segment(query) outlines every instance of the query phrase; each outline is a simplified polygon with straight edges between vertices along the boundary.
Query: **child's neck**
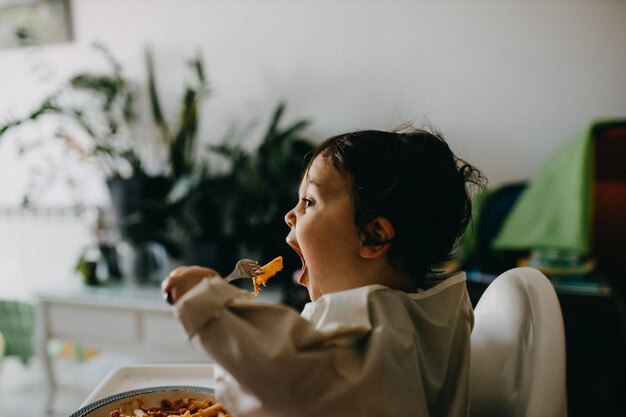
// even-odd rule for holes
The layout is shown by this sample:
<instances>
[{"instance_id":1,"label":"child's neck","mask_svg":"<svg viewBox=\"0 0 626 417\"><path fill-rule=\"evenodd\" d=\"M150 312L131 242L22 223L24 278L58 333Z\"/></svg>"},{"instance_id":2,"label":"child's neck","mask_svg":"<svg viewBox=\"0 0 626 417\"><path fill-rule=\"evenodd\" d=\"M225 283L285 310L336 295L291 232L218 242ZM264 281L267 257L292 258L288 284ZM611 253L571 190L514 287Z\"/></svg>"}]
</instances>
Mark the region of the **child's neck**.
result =
<instances>
[{"instance_id":1,"label":"child's neck","mask_svg":"<svg viewBox=\"0 0 626 417\"><path fill-rule=\"evenodd\" d=\"M414 279L406 274L401 273L388 262L370 262L362 276L367 285L371 285L376 284L385 286L391 289L397 290L409 293L413 293L417 291L417 284Z\"/></svg>"},{"instance_id":2,"label":"child's neck","mask_svg":"<svg viewBox=\"0 0 626 417\"><path fill-rule=\"evenodd\" d=\"M392 279L387 286L392 289L401 291L409 293L413 293L417 291L417 286L415 280L409 278L405 276L399 276L399 277Z\"/></svg>"}]
</instances>

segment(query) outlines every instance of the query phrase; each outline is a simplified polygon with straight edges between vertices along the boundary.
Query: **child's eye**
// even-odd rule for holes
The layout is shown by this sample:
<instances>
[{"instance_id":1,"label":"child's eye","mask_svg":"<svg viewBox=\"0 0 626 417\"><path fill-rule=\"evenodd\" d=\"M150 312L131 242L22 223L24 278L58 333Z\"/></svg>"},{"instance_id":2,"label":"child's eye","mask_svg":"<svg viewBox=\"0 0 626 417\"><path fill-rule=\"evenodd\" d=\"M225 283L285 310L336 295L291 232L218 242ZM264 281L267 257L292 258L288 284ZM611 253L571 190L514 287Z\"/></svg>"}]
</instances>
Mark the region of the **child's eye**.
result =
<instances>
[{"instance_id":1,"label":"child's eye","mask_svg":"<svg viewBox=\"0 0 626 417\"><path fill-rule=\"evenodd\" d=\"M313 204L314 203L310 200L306 198L301 198L301 200L303 203L305 208L311 207Z\"/></svg>"}]
</instances>

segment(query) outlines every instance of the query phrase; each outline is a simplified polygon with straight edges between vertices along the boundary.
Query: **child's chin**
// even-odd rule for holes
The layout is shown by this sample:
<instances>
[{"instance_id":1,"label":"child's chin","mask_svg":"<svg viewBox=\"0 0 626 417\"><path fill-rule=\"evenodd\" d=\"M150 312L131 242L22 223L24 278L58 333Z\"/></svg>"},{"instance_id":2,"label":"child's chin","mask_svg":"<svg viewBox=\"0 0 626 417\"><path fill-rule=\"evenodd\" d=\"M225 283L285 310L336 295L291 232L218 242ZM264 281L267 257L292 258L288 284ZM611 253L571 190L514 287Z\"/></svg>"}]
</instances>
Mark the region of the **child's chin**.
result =
<instances>
[{"instance_id":1,"label":"child's chin","mask_svg":"<svg viewBox=\"0 0 626 417\"><path fill-rule=\"evenodd\" d=\"M303 270L297 281L299 285L303 286L308 288L308 275L306 272L306 270Z\"/></svg>"},{"instance_id":2,"label":"child's chin","mask_svg":"<svg viewBox=\"0 0 626 417\"><path fill-rule=\"evenodd\" d=\"M306 263L303 262L303 265L300 271L300 273L297 279L297 283L302 286L307 287L308 287L308 272L307 268Z\"/></svg>"}]
</instances>

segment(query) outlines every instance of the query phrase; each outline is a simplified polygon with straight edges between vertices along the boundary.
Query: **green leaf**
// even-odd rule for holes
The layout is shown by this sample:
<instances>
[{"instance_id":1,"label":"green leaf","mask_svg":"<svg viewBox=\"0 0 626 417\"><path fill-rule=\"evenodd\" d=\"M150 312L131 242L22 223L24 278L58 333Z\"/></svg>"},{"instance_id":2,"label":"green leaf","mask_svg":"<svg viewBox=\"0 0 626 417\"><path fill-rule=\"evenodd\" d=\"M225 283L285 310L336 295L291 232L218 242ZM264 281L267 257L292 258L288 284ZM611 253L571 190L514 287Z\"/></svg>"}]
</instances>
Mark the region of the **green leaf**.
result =
<instances>
[{"instance_id":1,"label":"green leaf","mask_svg":"<svg viewBox=\"0 0 626 417\"><path fill-rule=\"evenodd\" d=\"M24 123L30 121L35 121L40 117L46 114L57 113L64 113L63 109L54 103L51 98L48 98L35 110L29 115L22 119L16 119L0 127L0 137L6 133L7 131Z\"/></svg>"},{"instance_id":2,"label":"green leaf","mask_svg":"<svg viewBox=\"0 0 626 417\"><path fill-rule=\"evenodd\" d=\"M157 91L156 85L154 65L153 59L151 51L147 48L145 56L148 74L148 89L150 101L151 111L154 120L161 131L163 139L167 141L170 136L169 129L163 113Z\"/></svg>"},{"instance_id":3,"label":"green leaf","mask_svg":"<svg viewBox=\"0 0 626 417\"><path fill-rule=\"evenodd\" d=\"M203 60L202 56L200 52L198 52L196 58L193 59L190 64L195 71L197 76L203 86L204 85L208 82L207 81L206 74L205 73Z\"/></svg>"},{"instance_id":4,"label":"green leaf","mask_svg":"<svg viewBox=\"0 0 626 417\"><path fill-rule=\"evenodd\" d=\"M178 203L187 197L199 185L203 178L203 176L197 173L195 174L187 175L177 180L171 190L168 194L166 198L166 202L170 204L174 204Z\"/></svg>"},{"instance_id":5,"label":"green leaf","mask_svg":"<svg viewBox=\"0 0 626 417\"><path fill-rule=\"evenodd\" d=\"M128 92L124 97L123 106L123 117L126 122L132 122L136 120L136 115L134 111L135 100L135 96L132 92Z\"/></svg>"}]
</instances>

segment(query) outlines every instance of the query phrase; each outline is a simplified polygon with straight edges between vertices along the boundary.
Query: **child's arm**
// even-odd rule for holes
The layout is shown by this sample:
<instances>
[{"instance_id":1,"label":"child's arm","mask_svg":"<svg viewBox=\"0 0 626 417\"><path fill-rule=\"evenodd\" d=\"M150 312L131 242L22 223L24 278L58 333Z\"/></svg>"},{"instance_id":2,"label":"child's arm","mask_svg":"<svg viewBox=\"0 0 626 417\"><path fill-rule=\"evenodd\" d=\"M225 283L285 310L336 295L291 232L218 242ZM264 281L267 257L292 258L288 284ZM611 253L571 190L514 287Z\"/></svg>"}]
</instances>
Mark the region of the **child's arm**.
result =
<instances>
[{"instance_id":1,"label":"child's arm","mask_svg":"<svg viewBox=\"0 0 626 417\"><path fill-rule=\"evenodd\" d=\"M233 376L241 387L262 401L264 408L271 404L278 408L305 407L302 402L313 397L311 392L324 393L326 404L336 401L342 403L340 391L334 392L333 387L346 386L342 376L359 374L362 363L355 347L371 330L366 326L351 326L323 332L316 331L313 325L301 317L294 309L278 304L258 304L252 302L253 296L230 285L225 285L220 279L208 279L201 282L187 293L175 306L175 310L189 337L197 337L210 357Z\"/></svg>"}]
</instances>

